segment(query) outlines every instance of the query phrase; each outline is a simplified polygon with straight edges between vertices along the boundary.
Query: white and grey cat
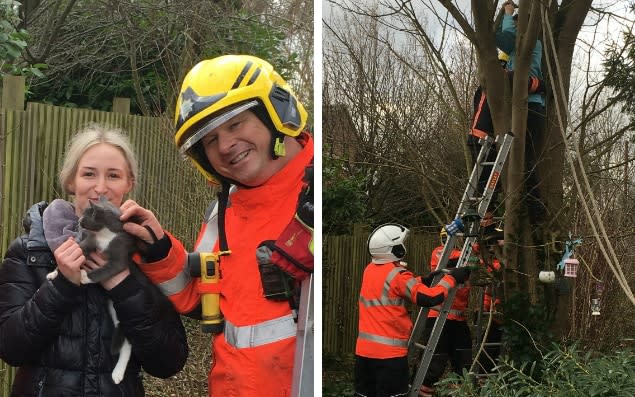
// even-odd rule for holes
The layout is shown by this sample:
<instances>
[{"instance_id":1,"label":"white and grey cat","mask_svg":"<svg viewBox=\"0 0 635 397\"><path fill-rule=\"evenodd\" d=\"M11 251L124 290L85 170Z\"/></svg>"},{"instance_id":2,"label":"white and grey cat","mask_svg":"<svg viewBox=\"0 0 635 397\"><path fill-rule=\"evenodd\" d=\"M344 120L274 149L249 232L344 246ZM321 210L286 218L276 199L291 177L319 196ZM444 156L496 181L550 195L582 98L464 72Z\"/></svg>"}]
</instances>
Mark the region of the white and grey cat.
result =
<instances>
[{"instance_id":1,"label":"white and grey cat","mask_svg":"<svg viewBox=\"0 0 635 397\"><path fill-rule=\"evenodd\" d=\"M139 246L139 240L123 230L123 225L119 218L121 213L119 209L102 196L98 203L90 202L79 221L79 226L81 238L79 244L86 257L99 249L108 258L106 263L98 269L88 271L82 270L81 284L98 283L108 279L132 265L132 255ZM108 300L108 306L109 312L114 324L115 329L113 335L111 349L113 355L119 354L118 360L112 372L112 378L115 384L119 384L125 375L125 371L131 355L131 344L124 336L119 326L119 322L112 301ZM47 278L52 279L58 275L56 270L48 274Z\"/></svg>"}]
</instances>

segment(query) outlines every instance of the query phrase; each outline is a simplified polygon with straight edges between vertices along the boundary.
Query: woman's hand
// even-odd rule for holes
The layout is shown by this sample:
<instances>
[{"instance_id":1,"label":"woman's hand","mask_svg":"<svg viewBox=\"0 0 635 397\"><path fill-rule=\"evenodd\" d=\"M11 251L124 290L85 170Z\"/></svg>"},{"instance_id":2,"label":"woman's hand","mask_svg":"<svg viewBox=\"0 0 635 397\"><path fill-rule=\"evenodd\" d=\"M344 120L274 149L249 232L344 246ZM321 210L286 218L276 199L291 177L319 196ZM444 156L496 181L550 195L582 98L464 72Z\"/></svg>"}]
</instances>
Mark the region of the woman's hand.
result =
<instances>
[{"instance_id":1,"label":"woman's hand","mask_svg":"<svg viewBox=\"0 0 635 397\"><path fill-rule=\"evenodd\" d=\"M125 231L135 236L149 244L161 239L164 237L164 232L160 223L152 212L142 207L133 200L128 200L121 205L120 209L122 213L120 218L124 223L123 227ZM154 234L153 236L147 228L150 228Z\"/></svg>"},{"instance_id":2,"label":"woman's hand","mask_svg":"<svg viewBox=\"0 0 635 397\"><path fill-rule=\"evenodd\" d=\"M68 280L77 285L80 285L81 281L81 266L85 263L86 259L79 245L72 236L54 251L54 256L57 263L58 271L62 273Z\"/></svg>"},{"instance_id":3,"label":"woman's hand","mask_svg":"<svg viewBox=\"0 0 635 397\"><path fill-rule=\"evenodd\" d=\"M86 258L85 264L81 268L88 272L98 269L105 265L107 262L107 257L101 252L95 252L90 254L88 258ZM108 279L103 281L100 283L104 289L109 290L113 288L126 278L130 274L130 270L127 266L125 269Z\"/></svg>"}]
</instances>

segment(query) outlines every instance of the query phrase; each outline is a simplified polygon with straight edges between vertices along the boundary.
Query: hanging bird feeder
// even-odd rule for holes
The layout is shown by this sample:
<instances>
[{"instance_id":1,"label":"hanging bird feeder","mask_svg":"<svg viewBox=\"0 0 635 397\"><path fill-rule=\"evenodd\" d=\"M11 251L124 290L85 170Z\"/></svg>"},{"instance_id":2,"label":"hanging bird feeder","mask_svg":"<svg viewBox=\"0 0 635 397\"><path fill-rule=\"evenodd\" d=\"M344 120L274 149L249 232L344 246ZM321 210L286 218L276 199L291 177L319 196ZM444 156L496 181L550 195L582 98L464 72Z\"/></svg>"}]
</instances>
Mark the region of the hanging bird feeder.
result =
<instances>
[{"instance_id":1,"label":"hanging bird feeder","mask_svg":"<svg viewBox=\"0 0 635 397\"><path fill-rule=\"evenodd\" d=\"M591 299L591 315L595 316L599 316L600 314L600 299L598 298L593 298L595 299Z\"/></svg>"},{"instance_id":2,"label":"hanging bird feeder","mask_svg":"<svg viewBox=\"0 0 635 397\"><path fill-rule=\"evenodd\" d=\"M569 258L564 260L565 267L564 276L567 277L573 278L577 277L577 272L579 264L578 260L574 258Z\"/></svg>"}]
</instances>

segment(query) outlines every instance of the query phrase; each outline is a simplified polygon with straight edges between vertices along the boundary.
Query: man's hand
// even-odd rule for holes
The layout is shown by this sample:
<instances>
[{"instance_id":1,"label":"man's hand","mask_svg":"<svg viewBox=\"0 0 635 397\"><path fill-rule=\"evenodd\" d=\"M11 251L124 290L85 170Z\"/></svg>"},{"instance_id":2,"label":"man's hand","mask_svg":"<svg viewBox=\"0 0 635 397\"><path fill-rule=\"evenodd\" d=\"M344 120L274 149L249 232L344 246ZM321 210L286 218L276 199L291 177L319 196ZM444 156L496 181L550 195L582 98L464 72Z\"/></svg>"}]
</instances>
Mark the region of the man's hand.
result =
<instances>
[{"instance_id":1,"label":"man's hand","mask_svg":"<svg viewBox=\"0 0 635 397\"><path fill-rule=\"evenodd\" d=\"M460 268L455 268L450 270L449 273L456 281L457 284L461 284L463 283L469 278L470 274L470 269L466 267L458 267Z\"/></svg>"},{"instance_id":2,"label":"man's hand","mask_svg":"<svg viewBox=\"0 0 635 397\"><path fill-rule=\"evenodd\" d=\"M164 236L164 232L162 227L153 212L142 207L132 200L128 200L120 206L121 214L120 219L124 223L123 227L125 231L150 244L162 239Z\"/></svg>"},{"instance_id":3,"label":"man's hand","mask_svg":"<svg viewBox=\"0 0 635 397\"><path fill-rule=\"evenodd\" d=\"M437 270L435 271L434 271L425 276L421 276L421 282L425 285L429 287L431 286L432 282L437 275L444 273L444 271L442 270Z\"/></svg>"}]
</instances>

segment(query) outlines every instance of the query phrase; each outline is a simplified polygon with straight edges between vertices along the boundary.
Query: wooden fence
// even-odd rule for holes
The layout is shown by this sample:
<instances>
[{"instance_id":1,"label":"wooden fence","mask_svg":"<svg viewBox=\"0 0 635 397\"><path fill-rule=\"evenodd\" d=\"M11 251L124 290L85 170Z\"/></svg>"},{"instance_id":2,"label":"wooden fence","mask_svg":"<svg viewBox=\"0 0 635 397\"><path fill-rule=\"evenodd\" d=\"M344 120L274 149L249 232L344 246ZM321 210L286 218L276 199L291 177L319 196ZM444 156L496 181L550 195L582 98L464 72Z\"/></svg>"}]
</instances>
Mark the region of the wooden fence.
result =
<instances>
[{"instance_id":1,"label":"wooden fence","mask_svg":"<svg viewBox=\"0 0 635 397\"><path fill-rule=\"evenodd\" d=\"M332 353L338 355L353 353L357 336L358 324L358 299L363 271L370 259L367 248L367 239L371 229L363 226L357 226L352 235L332 236L324 236L323 243L323 270L322 311L323 353ZM407 250L406 261L409 267L415 274L419 275L429 271L429 262L432 249L439 244L438 235L412 231L406 243ZM414 306L413 313L418 312Z\"/></svg>"},{"instance_id":2,"label":"wooden fence","mask_svg":"<svg viewBox=\"0 0 635 397\"><path fill-rule=\"evenodd\" d=\"M24 84L7 84L5 79L2 108L0 112L0 244L3 256L11 241L22 233L22 219L28 207L39 201L49 201L64 196L57 182L57 176L69 138L77 131L90 122L96 122L121 128L128 133L139 162L140 177L136 188L129 197L156 213L164 228L180 238L190 247L194 241L207 206L213 198L214 192L189 162L180 158L173 142L173 129L171 120L91 110L59 107L29 102L24 111L20 99L17 106L9 106L9 98L24 98L24 93L7 91L11 89L23 90ZM7 395L13 375L11 368L0 362L2 385L1 396Z\"/></svg>"}]
</instances>

